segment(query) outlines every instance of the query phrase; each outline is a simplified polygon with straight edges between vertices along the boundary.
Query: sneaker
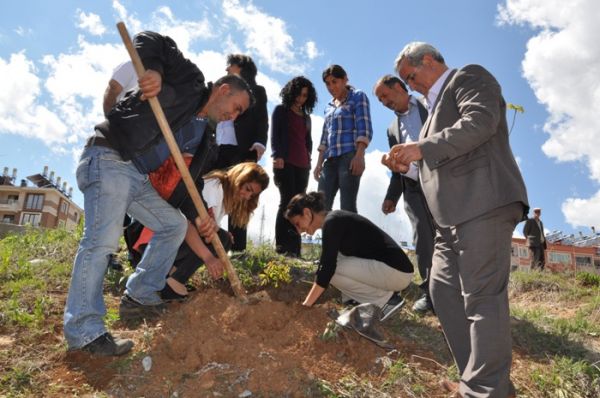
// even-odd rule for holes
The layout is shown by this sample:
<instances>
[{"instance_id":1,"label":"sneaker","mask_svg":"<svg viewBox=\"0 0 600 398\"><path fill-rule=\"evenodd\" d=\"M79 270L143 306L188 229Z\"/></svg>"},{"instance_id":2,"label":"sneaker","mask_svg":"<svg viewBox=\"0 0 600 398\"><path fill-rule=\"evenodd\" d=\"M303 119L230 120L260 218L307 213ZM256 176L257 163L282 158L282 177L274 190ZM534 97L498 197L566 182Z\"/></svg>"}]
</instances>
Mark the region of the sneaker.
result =
<instances>
[{"instance_id":1,"label":"sneaker","mask_svg":"<svg viewBox=\"0 0 600 398\"><path fill-rule=\"evenodd\" d=\"M132 340L126 339L114 338L111 334L107 332L81 348L82 351L86 351L92 354L102 356L119 356L128 353L134 345Z\"/></svg>"},{"instance_id":2,"label":"sneaker","mask_svg":"<svg viewBox=\"0 0 600 398\"><path fill-rule=\"evenodd\" d=\"M430 311L434 312L433 311L433 307L430 299L427 295L423 295L422 297L415 302L412 308L413 311L418 313L421 314L425 314Z\"/></svg>"},{"instance_id":3,"label":"sneaker","mask_svg":"<svg viewBox=\"0 0 600 398\"><path fill-rule=\"evenodd\" d=\"M153 305L145 305L140 303L128 295L126 294L122 296L119 309L119 313L121 320L130 320L156 317L161 315L165 312L166 308L164 303Z\"/></svg>"},{"instance_id":4,"label":"sneaker","mask_svg":"<svg viewBox=\"0 0 600 398\"><path fill-rule=\"evenodd\" d=\"M352 308L357 306L361 304L360 303L353 299L348 299L344 301L343 300L342 305L343 307L347 307Z\"/></svg>"},{"instance_id":5,"label":"sneaker","mask_svg":"<svg viewBox=\"0 0 600 398\"><path fill-rule=\"evenodd\" d=\"M394 292L393 294L386 304L381 308L382 312L381 321L384 321L390 317L394 313L398 310L402 308L405 303L404 299L401 296L399 292Z\"/></svg>"}]
</instances>

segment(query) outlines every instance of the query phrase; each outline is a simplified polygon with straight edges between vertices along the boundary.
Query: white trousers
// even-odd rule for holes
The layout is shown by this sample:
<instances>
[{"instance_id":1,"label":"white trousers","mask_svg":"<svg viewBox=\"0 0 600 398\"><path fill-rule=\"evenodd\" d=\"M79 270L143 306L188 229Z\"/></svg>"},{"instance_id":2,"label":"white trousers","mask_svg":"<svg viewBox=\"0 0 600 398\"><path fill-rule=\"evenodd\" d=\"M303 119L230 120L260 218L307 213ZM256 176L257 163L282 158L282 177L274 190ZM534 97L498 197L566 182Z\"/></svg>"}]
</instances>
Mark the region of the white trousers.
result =
<instances>
[{"instance_id":1,"label":"white trousers","mask_svg":"<svg viewBox=\"0 0 600 398\"><path fill-rule=\"evenodd\" d=\"M383 308L394 292L404 290L409 284L413 277L413 273L406 273L395 269L382 262L376 260L342 255L338 253L336 271L330 282L332 285L342 292L342 298L346 301L349 297L360 303L371 303Z\"/></svg>"}]
</instances>

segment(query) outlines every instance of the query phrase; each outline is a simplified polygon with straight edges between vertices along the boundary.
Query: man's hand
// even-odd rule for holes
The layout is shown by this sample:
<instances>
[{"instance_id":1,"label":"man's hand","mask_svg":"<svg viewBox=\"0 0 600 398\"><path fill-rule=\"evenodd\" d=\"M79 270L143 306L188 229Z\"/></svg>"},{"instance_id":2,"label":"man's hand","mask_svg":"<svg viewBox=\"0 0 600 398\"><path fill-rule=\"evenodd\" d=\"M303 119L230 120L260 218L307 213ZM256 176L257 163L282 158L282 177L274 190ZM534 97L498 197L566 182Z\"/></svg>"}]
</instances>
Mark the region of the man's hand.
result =
<instances>
[{"instance_id":1,"label":"man's hand","mask_svg":"<svg viewBox=\"0 0 600 398\"><path fill-rule=\"evenodd\" d=\"M212 255L210 257L205 263L207 270L212 278L214 279L218 279L222 277L223 276L224 268L223 264L220 259L217 258Z\"/></svg>"},{"instance_id":2,"label":"man's hand","mask_svg":"<svg viewBox=\"0 0 600 398\"><path fill-rule=\"evenodd\" d=\"M212 217L206 217L203 221L200 217L196 217L195 222L196 227L200 236L204 238L208 244L211 242L214 236L219 229L219 227L215 221Z\"/></svg>"},{"instance_id":3,"label":"man's hand","mask_svg":"<svg viewBox=\"0 0 600 398\"><path fill-rule=\"evenodd\" d=\"M350 170L352 175L357 176L361 176L363 173L365 169L365 162L363 153L357 152L350 162Z\"/></svg>"},{"instance_id":4,"label":"man's hand","mask_svg":"<svg viewBox=\"0 0 600 398\"><path fill-rule=\"evenodd\" d=\"M273 159L273 168L276 169L283 169L284 167L284 159L282 158L277 158Z\"/></svg>"},{"instance_id":5,"label":"man's hand","mask_svg":"<svg viewBox=\"0 0 600 398\"><path fill-rule=\"evenodd\" d=\"M393 213L396 209L396 204L394 201L385 199L382 204L382 212L387 215L388 214Z\"/></svg>"},{"instance_id":6,"label":"man's hand","mask_svg":"<svg viewBox=\"0 0 600 398\"><path fill-rule=\"evenodd\" d=\"M156 71L149 69L139 78L138 83L139 87L142 93L141 100L145 100L157 96L161 90L162 84L162 76Z\"/></svg>"},{"instance_id":7,"label":"man's hand","mask_svg":"<svg viewBox=\"0 0 600 398\"><path fill-rule=\"evenodd\" d=\"M265 151L265 147L258 143L254 143L250 148L250 151L256 151L257 155L257 161L259 161L263 155Z\"/></svg>"}]
</instances>

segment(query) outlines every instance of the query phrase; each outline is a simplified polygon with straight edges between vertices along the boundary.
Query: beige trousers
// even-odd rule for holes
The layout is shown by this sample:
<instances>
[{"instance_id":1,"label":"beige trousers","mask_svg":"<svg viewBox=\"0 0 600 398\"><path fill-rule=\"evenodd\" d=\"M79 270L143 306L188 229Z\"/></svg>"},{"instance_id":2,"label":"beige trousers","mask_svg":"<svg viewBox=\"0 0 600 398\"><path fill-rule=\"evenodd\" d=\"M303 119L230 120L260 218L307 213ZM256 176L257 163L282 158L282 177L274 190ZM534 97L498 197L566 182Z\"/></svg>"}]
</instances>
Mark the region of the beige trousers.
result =
<instances>
[{"instance_id":1,"label":"beige trousers","mask_svg":"<svg viewBox=\"0 0 600 398\"><path fill-rule=\"evenodd\" d=\"M409 284L413 277L413 273L406 273L395 269L380 261L349 256L338 254L336 271L330 282L336 288L341 291L344 299L350 298L355 300L360 303L371 303L381 307L385 305L394 292L404 290Z\"/></svg>"}]
</instances>

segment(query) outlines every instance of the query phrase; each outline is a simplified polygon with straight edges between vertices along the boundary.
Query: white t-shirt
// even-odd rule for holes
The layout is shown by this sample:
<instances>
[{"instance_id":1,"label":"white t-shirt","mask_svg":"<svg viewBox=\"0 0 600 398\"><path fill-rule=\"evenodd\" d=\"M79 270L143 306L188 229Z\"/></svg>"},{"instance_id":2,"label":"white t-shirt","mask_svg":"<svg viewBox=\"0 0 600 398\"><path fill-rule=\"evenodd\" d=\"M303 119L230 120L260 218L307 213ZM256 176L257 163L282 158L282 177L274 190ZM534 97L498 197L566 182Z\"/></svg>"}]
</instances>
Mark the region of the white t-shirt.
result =
<instances>
[{"instance_id":1,"label":"white t-shirt","mask_svg":"<svg viewBox=\"0 0 600 398\"><path fill-rule=\"evenodd\" d=\"M213 214L214 214L216 223L219 225L222 219L226 214L223 204L224 198L224 194L222 186L220 180L216 178L209 179L204 179L204 187L202 193L203 198L206 202L209 209L213 208Z\"/></svg>"},{"instance_id":2,"label":"white t-shirt","mask_svg":"<svg viewBox=\"0 0 600 398\"><path fill-rule=\"evenodd\" d=\"M119 65L114 69L113 74L111 78L119 83L123 88L121 92L117 97L116 102L118 102L124 97L127 92L135 89L138 85L138 78L131 61L127 61Z\"/></svg>"}]
</instances>

